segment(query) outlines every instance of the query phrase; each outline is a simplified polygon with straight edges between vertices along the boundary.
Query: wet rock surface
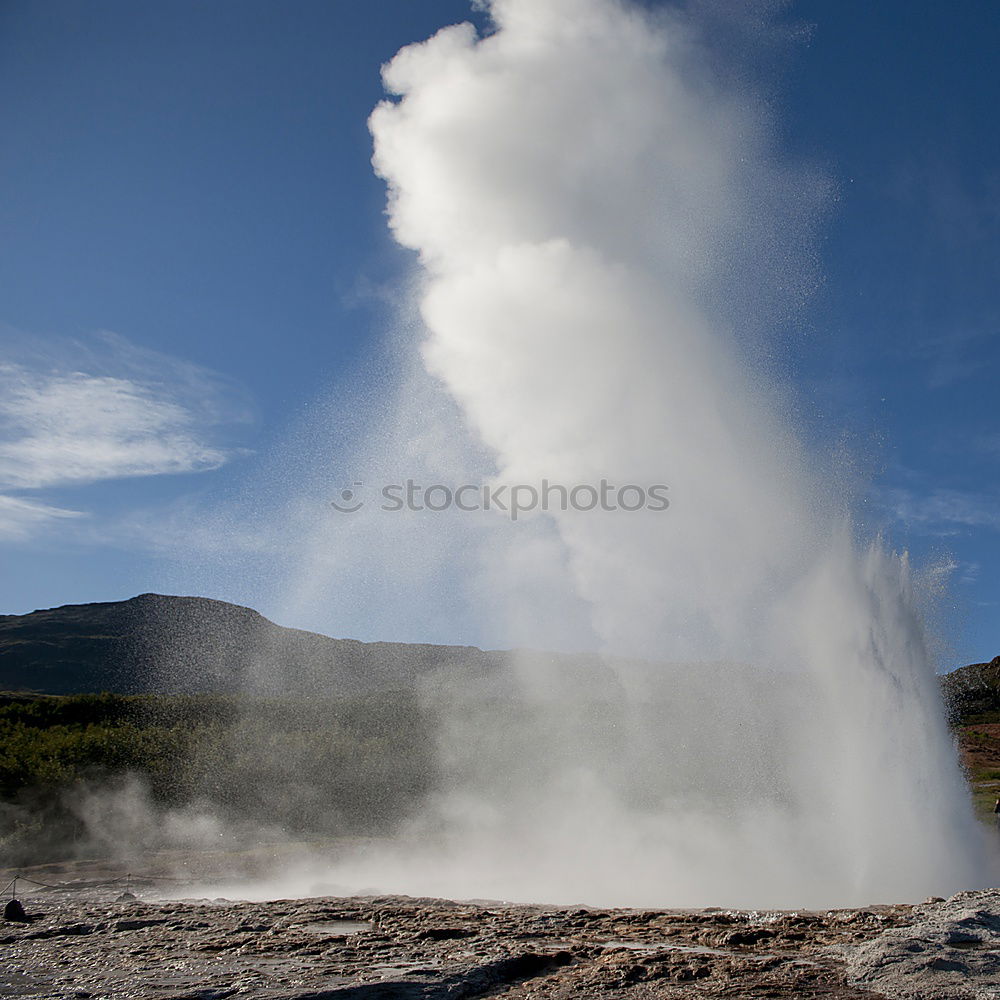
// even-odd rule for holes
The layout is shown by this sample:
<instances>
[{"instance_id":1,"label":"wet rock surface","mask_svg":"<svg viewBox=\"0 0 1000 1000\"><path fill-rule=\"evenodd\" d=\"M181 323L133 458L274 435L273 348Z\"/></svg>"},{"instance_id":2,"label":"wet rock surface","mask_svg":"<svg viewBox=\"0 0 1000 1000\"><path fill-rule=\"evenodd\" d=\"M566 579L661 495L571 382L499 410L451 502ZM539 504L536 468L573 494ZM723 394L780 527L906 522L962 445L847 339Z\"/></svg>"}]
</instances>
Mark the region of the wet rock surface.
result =
<instances>
[{"instance_id":1,"label":"wet rock surface","mask_svg":"<svg viewBox=\"0 0 1000 1000\"><path fill-rule=\"evenodd\" d=\"M1000 998L1000 892L966 893L944 902L821 912L668 911L562 908L380 896L247 902L154 899L151 890L132 883L128 895L118 886L65 888L24 899L32 923L0 922L0 994L3 998L205 1000L240 997L280 1000L456 1000L475 997L634 998L768 997L773 998Z\"/></svg>"}]
</instances>

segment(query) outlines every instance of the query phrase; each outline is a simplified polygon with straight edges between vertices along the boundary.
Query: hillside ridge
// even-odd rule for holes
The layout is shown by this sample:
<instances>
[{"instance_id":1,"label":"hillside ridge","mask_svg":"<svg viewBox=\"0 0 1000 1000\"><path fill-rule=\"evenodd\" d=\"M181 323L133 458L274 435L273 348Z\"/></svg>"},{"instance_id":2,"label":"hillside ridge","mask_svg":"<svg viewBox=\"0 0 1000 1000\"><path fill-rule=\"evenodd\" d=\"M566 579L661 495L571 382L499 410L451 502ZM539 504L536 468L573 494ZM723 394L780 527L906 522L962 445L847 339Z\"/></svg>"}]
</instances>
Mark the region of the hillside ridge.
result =
<instances>
[{"instance_id":1,"label":"hillside ridge","mask_svg":"<svg viewBox=\"0 0 1000 1000\"><path fill-rule=\"evenodd\" d=\"M16 615L0 615L0 688L54 694L71 694L106 690L118 693L307 693L333 685L339 694L352 695L395 686L410 686L418 675L461 662L475 673L491 670L500 655L473 647L394 642L366 642L277 625L252 608L204 597L146 593L121 601L73 604Z\"/></svg>"}]
</instances>

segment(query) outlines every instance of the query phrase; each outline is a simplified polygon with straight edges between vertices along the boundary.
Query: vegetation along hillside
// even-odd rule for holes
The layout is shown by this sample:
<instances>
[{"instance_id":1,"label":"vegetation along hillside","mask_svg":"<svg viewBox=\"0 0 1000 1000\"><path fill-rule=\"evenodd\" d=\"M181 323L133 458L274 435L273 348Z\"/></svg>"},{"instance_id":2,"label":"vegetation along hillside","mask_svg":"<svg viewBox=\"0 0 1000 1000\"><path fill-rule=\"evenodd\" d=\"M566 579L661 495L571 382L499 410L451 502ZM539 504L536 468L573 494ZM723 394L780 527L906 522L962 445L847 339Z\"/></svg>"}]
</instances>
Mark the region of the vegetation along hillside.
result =
<instances>
[{"instance_id":1,"label":"vegetation along hillside","mask_svg":"<svg viewBox=\"0 0 1000 1000\"><path fill-rule=\"evenodd\" d=\"M0 748L0 867L62 857L114 854L189 840L203 847L220 838L330 838L386 835L405 823L442 783L435 746L439 727L434 706L443 697L484 699L492 705L501 697L509 655L466 647L356 642L280 627L250 609L211 600L146 594L123 602L69 606L0 620ZM941 678L951 720L980 814L986 819L1000 790L1000 659L966 666ZM609 713L609 672L596 658L534 655L533 670L572 670L581 688L588 684L598 719ZM718 709L719 686L708 675L703 696Z\"/></svg>"}]
</instances>

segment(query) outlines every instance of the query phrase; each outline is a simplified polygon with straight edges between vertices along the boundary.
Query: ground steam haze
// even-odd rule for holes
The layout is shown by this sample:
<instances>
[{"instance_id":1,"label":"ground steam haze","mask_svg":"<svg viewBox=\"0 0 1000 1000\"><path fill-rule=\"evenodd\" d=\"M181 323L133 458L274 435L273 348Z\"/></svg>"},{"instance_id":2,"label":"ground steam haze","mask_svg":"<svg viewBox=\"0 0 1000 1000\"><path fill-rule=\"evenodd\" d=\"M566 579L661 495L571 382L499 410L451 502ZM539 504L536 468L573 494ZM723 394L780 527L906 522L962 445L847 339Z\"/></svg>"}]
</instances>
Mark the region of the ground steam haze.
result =
<instances>
[{"instance_id":1,"label":"ground steam haze","mask_svg":"<svg viewBox=\"0 0 1000 1000\"><path fill-rule=\"evenodd\" d=\"M445 400L384 422L358 450L368 480L432 469L437 482L464 482L486 455L486 477L497 483L668 484L668 511L552 511L512 523L502 516L407 519L366 512L350 524L390 576L399 554L393 531L423 532L412 567L433 547L463 539L453 568L500 645L566 649L574 637L604 658L575 662L524 654L518 668L475 685L432 677L425 694L441 719L442 791L390 850L351 860L336 880L417 894L630 905L857 905L918 898L971 885L981 877L973 819L943 718L907 561L861 541L821 464L797 436L772 359L781 347L767 337L808 292L811 220L818 214L823 183L809 171L781 162L764 109L694 22L610 0L493 0L494 31L482 38L468 24L403 49L383 71L389 97L370 118L377 171L389 188L389 221L398 243L417 252L421 366L398 397ZM348 528L313 534L310 560L288 592L305 600L317 587L310 575L342 570Z\"/></svg>"}]
</instances>

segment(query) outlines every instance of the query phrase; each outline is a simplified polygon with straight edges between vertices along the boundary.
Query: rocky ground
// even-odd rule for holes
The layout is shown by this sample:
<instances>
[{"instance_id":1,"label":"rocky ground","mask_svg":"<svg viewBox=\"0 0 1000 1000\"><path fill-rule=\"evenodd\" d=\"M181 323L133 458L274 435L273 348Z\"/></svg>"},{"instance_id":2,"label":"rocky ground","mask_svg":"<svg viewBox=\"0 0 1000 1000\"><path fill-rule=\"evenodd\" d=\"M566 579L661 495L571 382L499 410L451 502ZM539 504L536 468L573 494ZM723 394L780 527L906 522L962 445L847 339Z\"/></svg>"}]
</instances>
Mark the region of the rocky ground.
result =
<instances>
[{"instance_id":1,"label":"rocky ground","mask_svg":"<svg viewBox=\"0 0 1000 1000\"><path fill-rule=\"evenodd\" d=\"M108 884L109 873L83 868L27 872L48 887L19 880L16 892L31 920L0 922L0 998L207 1000L235 997L289 1000L456 1000L475 997L540 998L822 998L1000 999L1000 891L975 892L913 906L891 906L821 912L671 911L564 908L392 897L316 898L249 903L219 899L165 900L165 882L146 876Z\"/></svg>"}]
</instances>

